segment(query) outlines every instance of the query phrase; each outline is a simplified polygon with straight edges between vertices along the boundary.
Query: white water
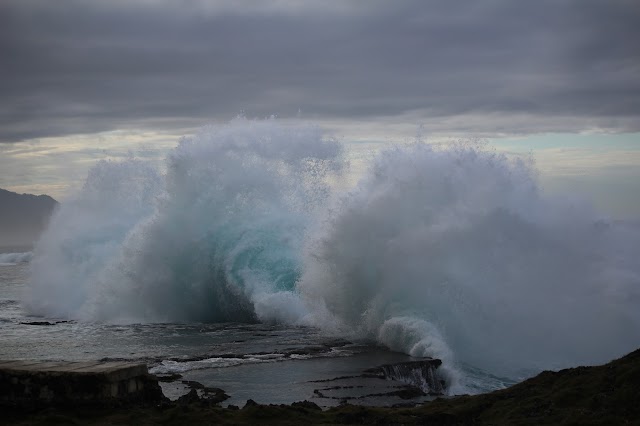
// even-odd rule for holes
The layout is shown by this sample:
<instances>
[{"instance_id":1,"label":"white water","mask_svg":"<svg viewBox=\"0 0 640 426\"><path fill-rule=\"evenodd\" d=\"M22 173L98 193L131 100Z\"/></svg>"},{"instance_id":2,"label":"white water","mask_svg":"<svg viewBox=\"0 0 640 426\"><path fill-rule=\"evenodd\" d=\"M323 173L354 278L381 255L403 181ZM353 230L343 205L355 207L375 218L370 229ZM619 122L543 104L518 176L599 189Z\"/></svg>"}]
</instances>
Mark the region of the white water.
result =
<instances>
[{"instance_id":1,"label":"white water","mask_svg":"<svg viewBox=\"0 0 640 426\"><path fill-rule=\"evenodd\" d=\"M88 320L113 321L243 321L297 318L302 305L292 293L300 273L302 243L305 229L315 210L328 197L327 174L339 168L340 145L324 137L316 126L284 127L274 121L254 122L238 119L224 126L205 128L195 137L182 140L167 158L167 172L164 176L135 159L119 163L102 162L93 168L82 191L59 210L36 248L28 305L35 312Z\"/></svg>"},{"instance_id":2,"label":"white water","mask_svg":"<svg viewBox=\"0 0 640 426\"><path fill-rule=\"evenodd\" d=\"M303 125L286 126L274 120L259 122L237 119L223 126L205 128L194 138L185 139L168 155L166 175L134 159L120 163L102 162L93 168L82 191L59 208L33 254L31 281L24 303L36 314L105 322L220 321L269 321L312 325L353 338L374 339L390 348L414 355L442 357L454 392L464 391L464 377L458 377L456 366L462 363L513 377L540 369L606 361L640 346L640 264L640 234L637 228L609 224L587 207L545 197L538 188L534 170L525 162L514 161L470 143L438 150L424 143L385 151L375 161L357 187L348 194L332 193L327 181L342 171L341 146L315 127Z\"/></svg>"},{"instance_id":3,"label":"white water","mask_svg":"<svg viewBox=\"0 0 640 426\"><path fill-rule=\"evenodd\" d=\"M313 236L300 286L303 294L316 305L325 304L319 316L340 322L339 328L354 330L355 334L369 336L392 348L416 355L438 356L451 366L454 359L497 374L516 376L540 369L606 361L640 346L640 263L640 233L637 228L609 225L586 206L545 198L538 187L533 169L525 162L507 160L504 156L469 145L458 145L441 150L422 144L382 152L358 187L343 198Z\"/></svg>"},{"instance_id":4,"label":"white water","mask_svg":"<svg viewBox=\"0 0 640 426\"><path fill-rule=\"evenodd\" d=\"M29 262L32 257L32 252L19 252L15 253L0 253L0 265L16 265L14 264Z\"/></svg>"}]
</instances>

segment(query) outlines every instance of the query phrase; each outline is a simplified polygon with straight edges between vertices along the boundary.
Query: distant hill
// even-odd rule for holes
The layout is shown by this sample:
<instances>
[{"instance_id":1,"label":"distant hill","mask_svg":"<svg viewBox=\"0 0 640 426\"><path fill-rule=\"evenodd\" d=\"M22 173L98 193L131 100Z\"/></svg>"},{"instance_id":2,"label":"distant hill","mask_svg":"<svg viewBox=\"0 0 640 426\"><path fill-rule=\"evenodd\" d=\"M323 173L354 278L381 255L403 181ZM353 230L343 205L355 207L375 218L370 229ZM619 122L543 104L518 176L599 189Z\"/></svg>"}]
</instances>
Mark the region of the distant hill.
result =
<instances>
[{"instance_id":1,"label":"distant hill","mask_svg":"<svg viewBox=\"0 0 640 426\"><path fill-rule=\"evenodd\" d=\"M0 189L0 247L21 246L30 246L35 242L45 227L58 202L50 196L44 195L19 194L2 189Z\"/></svg>"}]
</instances>

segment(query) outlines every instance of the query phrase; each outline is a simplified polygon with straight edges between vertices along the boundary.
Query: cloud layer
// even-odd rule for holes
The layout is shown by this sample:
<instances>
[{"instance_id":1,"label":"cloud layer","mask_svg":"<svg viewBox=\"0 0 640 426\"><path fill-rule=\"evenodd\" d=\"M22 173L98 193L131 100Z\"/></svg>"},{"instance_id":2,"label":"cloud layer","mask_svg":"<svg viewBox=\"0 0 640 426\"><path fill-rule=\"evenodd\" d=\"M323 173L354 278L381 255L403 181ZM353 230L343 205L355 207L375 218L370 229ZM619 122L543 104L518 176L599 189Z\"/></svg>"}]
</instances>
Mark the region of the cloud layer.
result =
<instances>
[{"instance_id":1,"label":"cloud layer","mask_svg":"<svg viewBox=\"0 0 640 426\"><path fill-rule=\"evenodd\" d=\"M295 115L300 109L306 117L329 122L392 120L426 122L426 126L448 131L522 133L600 129L625 132L640 130L640 8L634 0L581 0L514 2L505 0L452 2L443 0L422 1L312 2L267 1L263 2L139 1L88 2L69 0L4 0L0 5L0 92L0 142L13 142L33 138L124 129L189 129L211 120L225 120L244 110L248 116Z\"/></svg>"}]
</instances>

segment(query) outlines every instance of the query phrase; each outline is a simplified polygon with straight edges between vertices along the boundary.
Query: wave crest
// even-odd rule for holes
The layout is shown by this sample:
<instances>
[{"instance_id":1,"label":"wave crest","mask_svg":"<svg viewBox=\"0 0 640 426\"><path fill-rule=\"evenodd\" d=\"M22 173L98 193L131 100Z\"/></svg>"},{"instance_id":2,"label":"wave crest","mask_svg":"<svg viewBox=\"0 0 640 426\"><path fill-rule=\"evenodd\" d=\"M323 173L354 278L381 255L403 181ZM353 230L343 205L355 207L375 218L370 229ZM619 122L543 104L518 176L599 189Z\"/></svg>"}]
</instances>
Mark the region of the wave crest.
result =
<instances>
[{"instance_id":1,"label":"wave crest","mask_svg":"<svg viewBox=\"0 0 640 426\"><path fill-rule=\"evenodd\" d=\"M421 143L382 152L358 186L336 204L310 241L300 288L318 318L332 318L334 326L378 341L402 352L439 357L455 356L456 361L471 364L493 372L510 375L527 374L528 369L554 368L584 363L602 362L627 352L640 344L640 265L633 260L640 254L640 230L607 223L587 206L542 196L532 165L470 144L458 144L442 149Z\"/></svg>"},{"instance_id":2,"label":"wave crest","mask_svg":"<svg viewBox=\"0 0 640 426\"><path fill-rule=\"evenodd\" d=\"M456 384L456 365L467 364L513 378L532 370L606 361L640 345L640 231L635 227L609 223L586 205L543 196L532 163L509 158L476 145L463 143L441 148L421 143L382 151L355 189L338 197L327 182L344 168L340 144L324 136L318 127L302 125L285 126L273 120L259 122L237 119L225 125L205 128L194 137L184 139L168 156L165 174L135 159L120 163L100 162L92 169L81 192L61 206L35 249L26 305L33 313L98 321L277 321L293 324L307 324L361 339L368 339L412 355L442 358L451 384Z\"/></svg>"},{"instance_id":3,"label":"wave crest","mask_svg":"<svg viewBox=\"0 0 640 426\"><path fill-rule=\"evenodd\" d=\"M327 175L340 169L341 146L323 135L319 128L305 125L285 126L273 120L256 122L240 118L225 125L204 128L196 136L184 139L167 157L167 173L163 175L134 159L120 163L102 162L92 169L80 194L62 205L37 248L27 303L31 310L40 313L84 319L110 321L257 321L258 315L271 318L275 314L264 307L265 295L293 291L300 272L300 255L305 229L314 211L328 196ZM254 307L260 301L259 313Z\"/></svg>"},{"instance_id":4,"label":"wave crest","mask_svg":"<svg viewBox=\"0 0 640 426\"><path fill-rule=\"evenodd\" d=\"M31 261L33 253L31 252L20 252L16 253L0 253L0 264L10 265L14 265L20 263L26 263Z\"/></svg>"}]
</instances>

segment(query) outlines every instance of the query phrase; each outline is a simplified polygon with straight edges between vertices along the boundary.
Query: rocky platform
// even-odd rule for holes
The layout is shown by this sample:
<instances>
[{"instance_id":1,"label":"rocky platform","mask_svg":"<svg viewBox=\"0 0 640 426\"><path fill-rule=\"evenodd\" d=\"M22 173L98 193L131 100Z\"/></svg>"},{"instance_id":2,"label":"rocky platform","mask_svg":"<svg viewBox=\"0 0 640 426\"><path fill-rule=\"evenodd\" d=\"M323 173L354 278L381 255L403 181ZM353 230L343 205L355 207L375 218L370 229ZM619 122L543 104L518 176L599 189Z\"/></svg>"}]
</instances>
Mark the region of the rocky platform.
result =
<instances>
[{"instance_id":1,"label":"rocky platform","mask_svg":"<svg viewBox=\"0 0 640 426\"><path fill-rule=\"evenodd\" d=\"M174 425L193 424L251 424L276 425L347 424L422 425L426 424L461 425L493 425L510 424L533 425L551 424L596 425L640 424L640 349L624 357L601 366L572 368L555 372L546 372L506 389L480 395L443 398L412 408L388 408L355 406L347 404L325 410L310 402L301 402L288 405L261 405L249 400L241 410L238 406L221 407L197 396L194 391L190 397L174 402L164 402L153 405L118 406L113 408L53 407L37 410L3 409L0 424L23 425L78 424L88 425L121 424L153 425L158 424Z\"/></svg>"},{"instance_id":2,"label":"rocky platform","mask_svg":"<svg viewBox=\"0 0 640 426\"><path fill-rule=\"evenodd\" d=\"M0 406L30 407L39 406L115 405L130 402L136 403L145 402L161 402L164 398L156 379L148 373L147 366L141 363L119 362L53 362L31 361L0 361Z\"/></svg>"}]
</instances>

